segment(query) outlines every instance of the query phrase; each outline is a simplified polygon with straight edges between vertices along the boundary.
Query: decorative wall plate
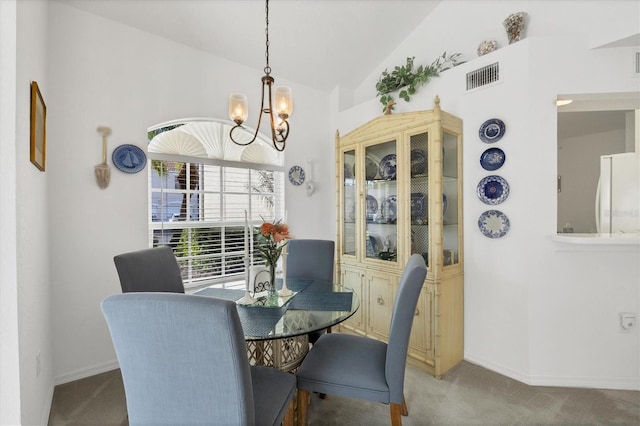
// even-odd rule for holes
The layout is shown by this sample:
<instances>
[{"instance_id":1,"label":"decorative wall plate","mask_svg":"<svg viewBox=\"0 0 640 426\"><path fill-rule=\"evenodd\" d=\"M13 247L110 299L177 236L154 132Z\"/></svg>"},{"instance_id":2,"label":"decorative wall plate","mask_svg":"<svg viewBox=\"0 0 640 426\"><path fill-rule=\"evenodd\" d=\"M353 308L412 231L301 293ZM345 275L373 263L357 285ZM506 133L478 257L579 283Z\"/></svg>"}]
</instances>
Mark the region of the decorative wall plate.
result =
<instances>
[{"instance_id":1,"label":"decorative wall plate","mask_svg":"<svg viewBox=\"0 0 640 426\"><path fill-rule=\"evenodd\" d=\"M477 194L481 201L482 201L486 204L495 205L502 203L509 195L509 185L506 180L499 176L495 175L491 175L484 178L480 181L477 187Z\"/></svg>"},{"instance_id":2,"label":"decorative wall plate","mask_svg":"<svg viewBox=\"0 0 640 426\"><path fill-rule=\"evenodd\" d=\"M379 171L380 175L383 179L390 180L396 180L396 154L391 154L384 156L380 163Z\"/></svg>"},{"instance_id":3,"label":"decorative wall plate","mask_svg":"<svg viewBox=\"0 0 640 426\"><path fill-rule=\"evenodd\" d=\"M383 201L381 209L382 215L386 222L392 222L396 221L397 217L397 199L396 195L391 195Z\"/></svg>"},{"instance_id":4,"label":"decorative wall plate","mask_svg":"<svg viewBox=\"0 0 640 426\"><path fill-rule=\"evenodd\" d=\"M304 182L305 178L305 174L303 169L299 166L292 166L290 169L288 174L289 180L293 185L298 186L302 184Z\"/></svg>"},{"instance_id":5,"label":"decorative wall plate","mask_svg":"<svg viewBox=\"0 0 640 426\"><path fill-rule=\"evenodd\" d=\"M127 173L136 173L142 170L146 164L146 155L144 151L137 146L129 144L123 144L114 149L112 156L112 161L115 167L121 171Z\"/></svg>"},{"instance_id":6,"label":"decorative wall plate","mask_svg":"<svg viewBox=\"0 0 640 426\"><path fill-rule=\"evenodd\" d=\"M493 147L488 149L483 152L480 158L480 163L482 167L486 170L490 171L494 171L500 168L504 163L506 159L506 155L502 149Z\"/></svg>"},{"instance_id":7,"label":"decorative wall plate","mask_svg":"<svg viewBox=\"0 0 640 426\"><path fill-rule=\"evenodd\" d=\"M482 141L486 143L492 143L496 142L502 138L505 132L505 125L503 121L497 118L493 118L486 121L482 124L479 130L479 136Z\"/></svg>"},{"instance_id":8,"label":"decorative wall plate","mask_svg":"<svg viewBox=\"0 0 640 426\"><path fill-rule=\"evenodd\" d=\"M500 211L496 210L488 210L481 214L478 220L478 226L483 235L489 238L500 238L508 232L510 228L509 218Z\"/></svg>"},{"instance_id":9,"label":"decorative wall plate","mask_svg":"<svg viewBox=\"0 0 640 426\"><path fill-rule=\"evenodd\" d=\"M424 150L420 149L412 149L411 152L411 176L414 176L422 174L426 171L427 165L427 154Z\"/></svg>"}]
</instances>

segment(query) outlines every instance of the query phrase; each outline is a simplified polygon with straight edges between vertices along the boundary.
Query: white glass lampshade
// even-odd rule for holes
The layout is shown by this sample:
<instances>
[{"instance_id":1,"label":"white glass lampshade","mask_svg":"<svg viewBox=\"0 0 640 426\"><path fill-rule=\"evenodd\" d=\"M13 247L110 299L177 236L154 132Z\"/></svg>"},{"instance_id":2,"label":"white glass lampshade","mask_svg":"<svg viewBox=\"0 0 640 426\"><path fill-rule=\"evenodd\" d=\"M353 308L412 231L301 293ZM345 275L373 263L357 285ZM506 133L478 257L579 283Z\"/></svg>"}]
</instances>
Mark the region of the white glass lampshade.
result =
<instances>
[{"instance_id":1,"label":"white glass lampshade","mask_svg":"<svg viewBox=\"0 0 640 426\"><path fill-rule=\"evenodd\" d=\"M278 115L284 114L286 117L291 116L293 108L292 92L291 88L284 86L280 86L275 88L275 103L274 107L275 111Z\"/></svg>"},{"instance_id":2,"label":"white glass lampshade","mask_svg":"<svg viewBox=\"0 0 640 426\"><path fill-rule=\"evenodd\" d=\"M229 98L228 110L230 119L235 122L240 124L247 120L248 114L248 103L246 95L237 93L232 93Z\"/></svg>"}]
</instances>

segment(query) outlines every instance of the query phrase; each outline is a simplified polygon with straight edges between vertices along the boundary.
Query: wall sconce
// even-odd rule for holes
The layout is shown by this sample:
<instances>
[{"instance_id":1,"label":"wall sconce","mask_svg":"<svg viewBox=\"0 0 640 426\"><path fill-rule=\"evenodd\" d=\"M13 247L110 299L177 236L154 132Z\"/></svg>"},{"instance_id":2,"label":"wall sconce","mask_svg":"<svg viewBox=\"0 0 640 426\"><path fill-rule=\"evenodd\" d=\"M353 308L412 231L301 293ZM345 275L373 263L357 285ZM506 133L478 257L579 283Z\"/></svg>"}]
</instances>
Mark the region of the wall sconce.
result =
<instances>
[{"instance_id":1,"label":"wall sconce","mask_svg":"<svg viewBox=\"0 0 640 426\"><path fill-rule=\"evenodd\" d=\"M100 189L104 189L108 187L110 180L110 167L107 163L107 137L111 135L112 131L109 127L100 126L97 129L98 132L102 134L102 163L95 166L95 174L98 185Z\"/></svg>"}]
</instances>

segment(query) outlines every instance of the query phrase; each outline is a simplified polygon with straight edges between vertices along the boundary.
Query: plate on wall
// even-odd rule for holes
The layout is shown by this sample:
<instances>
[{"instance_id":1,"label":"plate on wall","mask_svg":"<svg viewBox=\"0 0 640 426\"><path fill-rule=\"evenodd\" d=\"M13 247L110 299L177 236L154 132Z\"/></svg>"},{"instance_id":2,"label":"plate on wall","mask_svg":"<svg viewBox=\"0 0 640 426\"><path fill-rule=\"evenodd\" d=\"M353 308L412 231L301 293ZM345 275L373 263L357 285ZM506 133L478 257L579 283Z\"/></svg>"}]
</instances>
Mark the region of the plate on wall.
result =
<instances>
[{"instance_id":1,"label":"plate on wall","mask_svg":"<svg viewBox=\"0 0 640 426\"><path fill-rule=\"evenodd\" d=\"M112 154L112 161L115 167L121 171L127 173L136 173L142 170L146 164L146 155L142 149L137 146L129 144L124 144L115 148Z\"/></svg>"},{"instance_id":2,"label":"plate on wall","mask_svg":"<svg viewBox=\"0 0 640 426\"><path fill-rule=\"evenodd\" d=\"M478 220L478 226L483 235L489 238L501 238L510 230L510 223L508 217L498 210L488 210L481 214Z\"/></svg>"},{"instance_id":3,"label":"plate on wall","mask_svg":"<svg viewBox=\"0 0 640 426\"><path fill-rule=\"evenodd\" d=\"M305 173L303 169L299 166L296 165L291 167L288 174L289 180L293 185L298 186L302 184L304 182L305 178Z\"/></svg>"},{"instance_id":4,"label":"plate on wall","mask_svg":"<svg viewBox=\"0 0 640 426\"><path fill-rule=\"evenodd\" d=\"M389 154L382 158L380 162L379 171L380 175L383 179L390 180L396 180L396 165L397 167L396 158L396 154Z\"/></svg>"},{"instance_id":5,"label":"plate on wall","mask_svg":"<svg viewBox=\"0 0 640 426\"><path fill-rule=\"evenodd\" d=\"M485 121L480 127L479 132L479 136L482 141L486 143L492 143L496 142L502 138L505 132L505 125L503 121L497 118L493 118Z\"/></svg>"},{"instance_id":6,"label":"plate on wall","mask_svg":"<svg viewBox=\"0 0 640 426\"><path fill-rule=\"evenodd\" d=\"M486 170L490 171L494 171L500 168L504 163L506 159L506 155L502 149L494 147L486 150L481 154L480 161L481 166Z\"/></svg>"},{"instance_id":7,"label":"plate on wall","mask_svg":"<svg viewBox=\"0 0 640 426\"><path fill-rule=\"evenodd\" d=\"M486 204L495 205L499 204L506 200L509 194L509 185L506 180L499 176L495 175L491 175L482 179L477 186L477 194L481 201L482 201Z\"/></svg>"},{"instance_id":8,"label":"plate on wall","mask_svg":"<svg viewBox=\"0 0 640 426\"><path fill-rule=\"evenodd\" d=\"M427 165L427 154L424 150L420 149L412 149L410 158L411 164L411 177L422 174L426 171Z\"/></svg>"}]
</instances>

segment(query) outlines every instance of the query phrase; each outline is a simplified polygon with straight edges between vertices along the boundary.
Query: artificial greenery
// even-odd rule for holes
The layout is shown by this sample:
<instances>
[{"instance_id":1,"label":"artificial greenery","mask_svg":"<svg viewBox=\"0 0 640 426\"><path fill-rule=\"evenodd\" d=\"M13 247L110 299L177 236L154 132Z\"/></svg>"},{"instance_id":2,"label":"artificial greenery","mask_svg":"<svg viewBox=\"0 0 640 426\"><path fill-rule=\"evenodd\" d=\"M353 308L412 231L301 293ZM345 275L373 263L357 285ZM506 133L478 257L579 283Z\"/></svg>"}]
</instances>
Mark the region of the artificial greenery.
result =
<instances>
[{"instance_id":1,"label":"artificial greenery","mask_svg":"<svg viewBox=\"0 0 640 426\"><path fill-rule=\"evenodd\" d=\"M458 64L458 59L461 53L456 53L447 57L446 51L428 66L421 65L414 70L414 61L415 57L407 57L406 64L401 66L397 66L390 72L386 69L383 71L376 84L377 96L380 96L380 101L383 106L383 111L392 110L395 102L390 93L400 89L398 96L408 103L411 96L416 93L417 88L427 83L430 78L438 76L440 71L442 71ZM446 69L444 65L450 65Z\"/></svg>"}]
</instances>

